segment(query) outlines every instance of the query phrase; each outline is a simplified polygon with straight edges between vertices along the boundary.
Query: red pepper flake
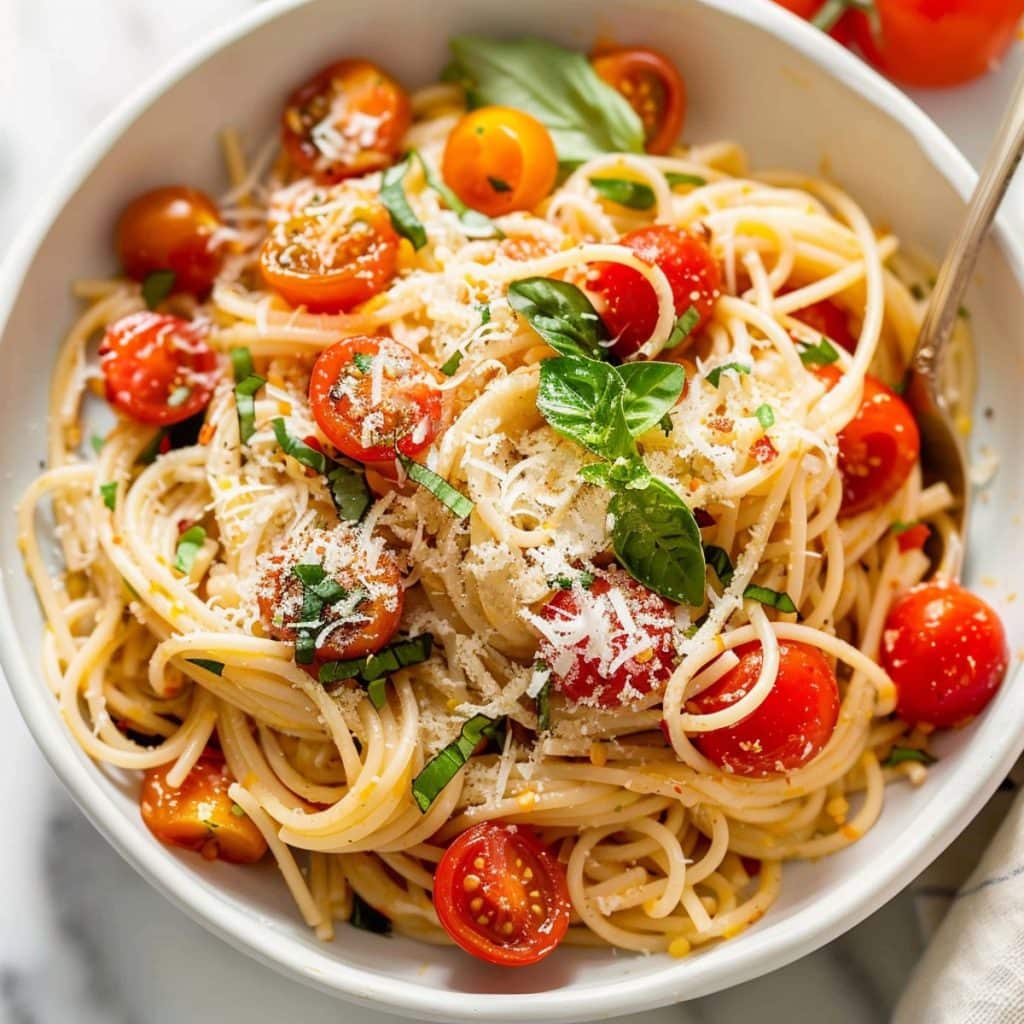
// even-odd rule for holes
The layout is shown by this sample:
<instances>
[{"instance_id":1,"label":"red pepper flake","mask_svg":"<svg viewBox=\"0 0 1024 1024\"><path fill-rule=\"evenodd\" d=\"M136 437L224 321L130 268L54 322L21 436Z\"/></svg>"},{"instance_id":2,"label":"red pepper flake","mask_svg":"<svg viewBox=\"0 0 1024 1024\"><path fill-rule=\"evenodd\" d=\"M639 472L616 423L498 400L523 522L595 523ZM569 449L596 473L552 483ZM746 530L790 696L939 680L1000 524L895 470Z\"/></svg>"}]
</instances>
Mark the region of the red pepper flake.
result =
<instances>
[{"instance_id":1,"label":"red pepper flake","mask_svg":"<svg viewBox=\"0 0 1024 1024\"><path fill-rule=\"evenodd\" d=\"M904 553L915 549L919 550L923 548L931 533L930 527L923 523L917 523L899 532L896 539L900 552Z\"/></svg>"},{"instance_id":2,"label":"red pepper flake","mask_svg":"<svg viewBox=\"0 0 1024 1024\"><path fill-rule=\"evenodd\" d=\"M763 434L751 447L750 454L759 464L765 464L769 463L778 457L779 453L768 436Z\"/></svg>"}]
</instances>

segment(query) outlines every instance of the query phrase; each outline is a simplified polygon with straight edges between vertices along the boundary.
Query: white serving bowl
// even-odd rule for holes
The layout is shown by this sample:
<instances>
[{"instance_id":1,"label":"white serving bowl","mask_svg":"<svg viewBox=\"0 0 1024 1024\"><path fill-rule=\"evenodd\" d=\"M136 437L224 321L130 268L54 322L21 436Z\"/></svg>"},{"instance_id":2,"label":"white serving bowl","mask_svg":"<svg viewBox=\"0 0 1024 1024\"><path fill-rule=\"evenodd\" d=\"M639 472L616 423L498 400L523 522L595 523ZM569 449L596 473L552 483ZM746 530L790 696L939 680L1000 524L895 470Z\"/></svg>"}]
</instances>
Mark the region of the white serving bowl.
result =
<instances>
[{"instance_id":1,"label":"white serving bowl","mask_svg":"<svg viewBox=\"0 0 1024 1024\"><path fill-rule=\"evenodd\" d=\"M43 460L48 381L58 345L77 308L68 291L69 279L114 271L111 224L126 200L147 187L180 180L218 193L226 186L215 134L225 125L236 125L253 147L272 132L285 93L314 69L342 54L374 57L413 87L434 80L445 62L447 37L463 32L503 35L540 34L585 50L596 37L656 45L677 60L691 95L687 139L730 137L744 142L758 167L826 168L880 221L926 252L941 253L974 177L965 160L917 107L830 40L764 0L530 0L484 5L475 0L376 0L372 3L316 0L303 4L272 2L199 45L104 123L68 167L57 190L9 256L0 284L0 436L5 440L0 505L7 519L0 533L0 641L3 668L22 712L45 755L81 807L117 850L158 888L204 926L277 970L354 1001L433 1021L569 1021L614 1016L706 994L779 967L841 934L894 895L950 843L992 792L1024 744L1024 687L1010 680L978 723L941 738L942 757L920 789L892 787L880 822L860 843L821 862L786 865L782 896L762 921L741 936L682 960L565 949L532 970L496 970L454 951L340 927L332 945L320 944L302 924L273 868L243 870L176 853L154 841L140 821L133 778L97 768L69 738L38 671L42 620L16 546L11 509ZM968 580L998 606L1024 561L1019 511L1024 423L1019 325L1024 323L1024 258L1014 239L998 229L979 267L970 305L980 351L981 403L995 414L979 418L976 440L1002 454L1001 468L973 517ZM999 607L1017 646L1024 632L1024 602Z\"/></svg>"}]
</instances>

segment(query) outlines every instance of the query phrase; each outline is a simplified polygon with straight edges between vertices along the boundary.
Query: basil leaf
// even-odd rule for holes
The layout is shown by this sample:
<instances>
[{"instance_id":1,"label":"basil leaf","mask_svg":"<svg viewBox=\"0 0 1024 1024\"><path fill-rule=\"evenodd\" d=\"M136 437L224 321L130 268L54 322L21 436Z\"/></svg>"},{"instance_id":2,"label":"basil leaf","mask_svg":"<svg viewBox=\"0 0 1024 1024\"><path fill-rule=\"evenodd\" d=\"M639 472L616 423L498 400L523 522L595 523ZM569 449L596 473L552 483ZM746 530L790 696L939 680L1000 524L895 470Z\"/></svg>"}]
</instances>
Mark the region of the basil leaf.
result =
<instances>
[{"instance_id":1,"label":"basil leaf","mask_svg":"<svg viewBox=\"0 0 1024 1024\"><path fill-rule=\"evenodd\" d=\"M367 353L359 352L354 354L353 359L353 363L358 371L363 374L369 374L372 370L373 356Z\"/></svg>"},{"instance_id":2,"label":"basil leaf","mask_svg":"<svg viewBox=\"0 0 1024 1024\"><path fill-rule=\"evenodd\" d=\"M651 479L645 489L625 489L617 492L610 501L607 512L613 517L612 546L618 559L631 575L650 589L673 601L697 606L703 603L705 595L705 560L699 529L690 508L668 486L656 479Z\"/></svg>"},{"instance_id":3,"label":"basil leaf","mask_svg":"<svg viewBox=\"0 0 1024 1024\"><path fill-rule=\"evenodd\" d=\"M717 389L720 385L720 380L723 373L730 370L734 371L739 375L751 373L751 367L746 365L735 362L729 362L715 368L708 372L705 378Z\"/></svg>"},{"instance_id":4,"label":"basil leaf","mask_svg":"<svg viewBox=\"0 0 1024 1024\"><path fill-rule=\"evenodd\" d=\"M772 427L775 422L774 412L770 404L763 404L755 410L755 415L761 426L765 429Z\"/></svg>"},{"instance_id":5,"label":"basil leaf","mask_svg":"<svg viewBox=\"0 0 1024 1024\"><path fill-rule=\"evenodd\" d=\"M495 738L505 719L492 719L482 714L477 714L464 723L459 736L435 755L412 781L412 793L421 812L426 812L439 794L455 776L473 754L482 740Z\"/></svg>"},{"instance_id":6,"label":"basil leaf","mask_svg":"<svg viewBox=\"0 0 1024 1024\"><path fill-rule=\"evenodd\" d=\"M366 691L369 698L375 709L380 710L384 707L387 702L386 691L387 681L383 676L367 684Z\"/></svg>"},{"instance_id":7,"label":"basil leaf","mask_svg":"<svg viewBox=\"0 0 1024 1024\"><path fill-rule=\"evenodd\" d=\"M303 665L307 665L312 664L315 659L315 634L309 629L304 629L299 631L294 644L294 657L296 664Z\"/></svg>"},{"instance_id":8,"label":"basil leaf","mask_svg":"<svg viewBox=\"0 0 1024 1024\"><path fill-rule=\"evenodd\" d=\"M175 556L174 567L184 575L188 575L191 571L197 555L204 545L206 538L206 531L201 525L193 525L179 536Z\"/></svg>"},{"instance_id":9,"label":"basil leaf","mask_svg":"<svg viewBox=\"0 0 1024 1024\"><path fill-rule=\"evenodd\" d=\"M247 347L235 347L230 350L229 355L232 365L234 378L236 383L240 383L246 378L254 373L253 361L250 349Z\"/></svg>"},{"instance_id":10,"label":"basil leaf","mask_svg":"<svg viewBox=\"0 0 1024 1024\"><path fill-rule=\"evenodd\" d=\"M723 586L728 587L732 581L734 574L734 566L728 553L721 547L714 545L705 545L703 549L706 563L713 568Z\"/></svg>"},{"instance_id":11,"label":"basil leaf","mask_svg":"<svg viewBox=\"0 0 1024 1024\"><path fill-rule=\"evenodd\" d=\"M236 384L234 391L239 427L239 434L241 443L246 444L255 432L255 406L254 395L267 383L263 377L254 374L250 374Z\"/></svg>"},{"instance_id":12,"label":"basil leaf","mask_svg":"<svg viewBox=\"0 0 1024 1024\"><path fill-rule=\"evenodd\" d=\"M480 313L481 321L481 325L485 325L491 321L491 309L489 303L479 303L474 305L474 308Z\"/></svg>"},{"instance_id":13,"label":"basil leaf","mask_svg":"<svg viewBox=\"0 0 1024 1024\"><path fill-rule=\"evenodd\" d=\"M352 679L368 684L407 667L425 662L431 655L434 643L432 634L427 633L392 643L375 654L364 657L324 663L320 667L318 674L319 682L331 692L333 684Z\"/></svg>"},{"instance_id":14,"label":"basil leaf","mask_svg":"<svg viewBox=\"0 0 1024 1024\"><path fill-rule=\"evenodd\" d=\"M495 105L512 107L533 115L549 129L563 170L607 152L644 152L643 124L628 102L599 77L584 55L538 39L503 41L473 36L459 36L449 42L455 58L447 72L448 80L455 78L465 86L470 107Z\"/></svg>"},{"instance_id":15,"label":"basil leaf","mask_svg":"<svg viewBox=\"0 0 1024 1024\"><path fill-rule=\"evenodd\" d=\"M174 271L169 269L161 269L150 272L143 280L141 286L142 297L148 309L153 310L170 295L174 287L176 275Z\"/></svg>"},{"instance_id":16,"label":"basil leaf","mask_svg":"<svg viewBox=\"0 0 1024 1024\"><path fill-rule=\"evenodd\" d=\"M464 357L464 353L457 349L442 366L441 364L440 371L447 376L451 377L456 373Z\"/></svg>"},{"instance_id":17,"label":"basil leaf","mask_svg":"<svg viewBox=\"0 0 1024 1024\"><path fill-rule=\"evenodd\" d=\"M109 510L114 511L116 507L117 487L117 482L108 482L99 485L99 492L102 498L104 504Z\"/></svg>"},{"instance_id":18,"label":"basil leaf","mask_svg":"<svg viewBox=\"0 0 1024 1024\"><path fill-rule=\"evenodd\" d=\"M600 344L608 338L604 323L588 298L581 290L572 284L543 277L532 277L511 282L508 289L508 300L512 309L523 316L534 330L559 354L565 356L582 356L603 359L606 351Z\"/></svg>"},{"instance_id":19,"label":"basil leaf","mask_svg":"<svg viewBox=\"0 0 1024 1024\"><path fill-rule=\"evenodd\" d=\"M286 454L294 458L302 464L322 474L326 473L328 469L328 460L324 453L313 448L303 441L288 434L284 419L279 417L272 420L272 425L277 442Z\"/></svg>"},{"instance_id":20,"label":"basil leaf","mask_svg":"<svg viewBox=\"0 0 1024 1024\"><path fill-rule=\"evenodd\" d=\"M447 207L455 212L468 237L490 237L505 238L504 234L491 218L482 213L467 206L433 169L418 151L414 150L409 154L418 158L429 187L439 194Z\"/></svg>"},{"instance_id":21,"label":"basil leaf","mask_svg":"<svg viewBox=\"0 0 1024 1024\"><path fill-rule=\"evenodd\" d=\"M610 178L592 178L589 183L602 197L625 207L640 210L646 210L652 208L655 203L655 193L648 185L628 179Z\"/></svg>"},{"instance_id":22,"label":"basil leaf","mask_svg":"<svg viewBox=\"0 0 1024 1024\"><path fill-rule=\"evenodd\" d=\"M893 767L905 762L915 762L927 765L933 764L938 760L933 755L926 751L913 748L894 746L889 755L882 763L884 767Z\"/></svg>"},{"instance_id":23,"label":"basil leaf","mask_svg":"<svg viewBox=\"0 0 1024 1024\"><path fill-rule=\"evenodd\" d=\"M649 485L651 474L638 454L634 452L628 456L621 456L612 461L596 462L581 467L579 474L584 481L612 489L624 488L631 489L643 489Z\"/></svg>"},{"instance_id":24,"label":"basil leaf","mask_svg":"<svg viewBox=\"0 0 1024 1024\"><path fill-rule=\"evenodd\" d=\"M161 448L167 435L166 429L161 428L154 436L150 442L140 453L136 460L136 464L145 465L152 464L161 452Z\"/></svg>"},{"instance_id":25,"label":"basil leaf","mask_svg":"<svg viewBox=\"0 0 1024 1024\"><path fill-rule=\"evenodd\" d=\"M703 186L707 184L707 179L701 176L682 172L666 171L664 175L670 188L673 188L678 185L689 185L697 187Z\"/></svg>"},{"instance_id":26,"label":"basil leaf","mask_svg":"<svg viewBox=\"0 0 1024 1024\"><path fill-rule=\"evenodd\" d=\"M594 582L595 577L592 573L585 571L580 571L575 578L565 575L560 575L547 580L548 585L560 589L570 589L577 584L584 589L590 589Z\"/></svg>"},{"instance_id":27,"label":"basil leaf","mask_svg":"<svg viewBox=\"0 0 1024 1024\"><path fill-rule=\"evenodd\" d=\"M536 700L536 708L538 723L538 732L545 732L550 730L550 700L551 680L550 673L537 695Z\"/></svg>"},{"instance_id":28,"label":"basil leaf","mask_svg":"<svg viewBox=\"0 0 1024 1024\"><path fill-rule=\"evenodd\" d=\"M349 919L349 924L356 928L378 934L386 935L392 931L392 924L388 917L367 903L357 893L353 893L352 913Z\"/></svg>"},{"instance_id":29,"label":"basil leaf","mask_svg":"<svg viewBox=\"0 0 1024 1024\"><path fill-rule=\"evenodd\" d=\"M221 676L225 667L223 663L215 660L199 658L188 658L187 661L216 675Z\"/></svg>"},{"instance_id":30,"label":"basil leaf","mask_svg":"<svg viewBox=\"0 0 1024 1024\"><path fill-rule=\"evenodd\" d=\"M628 429L633 436L638 436L657 426L660 421L677 402L685 383L685 370L680 364L652 361L641 361L620 365L618 372L626 388L621 401Z\"/></svg>"},{"instance_id":31,"label":"basil leaf","mask_svg":"<svg viewBox=\"0 0 1024 1024\"><path fill-rule=\"evenodd\" d=\"M766 606L775 608L784 613L797 613L797 608L791 597L787 593L776 591L767 587L751 584L745 590L743 596L747 599L754 600Z\"/></svg>"},{"instance_id":32,"label":"basil leaf","mask_svg":"<svg viewBox=\"0 0 1024 1024\"><path fill-rule=\"evenodd\" d=\"M700 320L700 313L692 304L677 318L663 349L670 350L675 348L690 335Z\"/></svg>"},{"instance_id":33,"label":"basil leaf","mask_svg":"<svg viewBox=\"0 0 1024 1024\"><path fill-rule=\"evenodd\" d=\"M412 156L407 156L401 162L390 167L383 173L379 197L380 202L387 209L393 227L398 234L408 239L417 251L427 243L427 234L424 226L410 206L403 184L404 178L411 165Z\"/></svg>"},{"instance_id":34,"label":"basil leaf","mask_svg":"<svg viewBox=\"0 0 1024 1024\"><path fill-rule=\"evenodd\" d=\"M329 469L326 476L333 503L340 518L350 522L359 522L374 501L363 471L338 463L333 469Z\"/></svg>"},{"instance_id":35,"label":"basil leaf","mask_svg":"<svg viewBox=\"0 0 1024 1024\"><path fill-rule=\"evenodd\" d=\"M612 366L589 359L572 356L563 356L541 361L537 401L538 408L546 420L556 431L598 455L610 459L634 455L635 448L623 410L622 401L624 386L622 379Z\"/></svg>"},{"instance_id":36,"label":"basil leaf","mask_svg":"<svg viewBox=\"0 0 1024 1024\"><path fill-rule=\"evenodd\" d=\"M829 365L837 361L839 357L837 350L826 337L821 336L819 342L814 345L801 344L799 356L804 365Z\"/></svg>"},{"instance_id":37,"label":"basil leaf","mask_svg":"<svg viewBox=\"0 0 1024 1024\"><path fill-rule=\"evenodd\" d=\"M93 450L97 455L101 453L105 442L105 439L99 435L93 434L90 438L90 444Z\"/></svg>"},{"instance_id":38,"label":"basil leaf","mask_svg":"<svg viewBox=\"0 0 1024 1024\"><path fill-rule=\"evenodd\" d=\"M440 476L425 466L398 452L397 457L409 478L426 489L459 518L464 518L470 515L475 506L474 502L459 492Z\"/></svg>"}]
</instances>

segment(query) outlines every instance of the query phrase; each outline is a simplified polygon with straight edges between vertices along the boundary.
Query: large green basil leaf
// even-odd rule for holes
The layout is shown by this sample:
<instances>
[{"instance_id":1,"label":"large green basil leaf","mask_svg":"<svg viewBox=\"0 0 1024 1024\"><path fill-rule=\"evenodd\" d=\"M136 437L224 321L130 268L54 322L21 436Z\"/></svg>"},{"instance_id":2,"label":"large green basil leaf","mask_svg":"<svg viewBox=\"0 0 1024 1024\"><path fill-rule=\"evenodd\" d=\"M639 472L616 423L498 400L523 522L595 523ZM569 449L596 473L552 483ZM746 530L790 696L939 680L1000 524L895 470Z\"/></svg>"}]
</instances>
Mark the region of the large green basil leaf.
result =
<instances>
[{"instance_id":1,"label":"large green basil leaf","mask_svg":"<svg viewBox=\"0 0 1024 1024\"><path fill-rule=\"evenodd\" d=\"M685 370L681 365L667 362L643 361L624 364L617 368L625 387L622 403L627 424L632 435L638 436L654 428L675 405L682 391L685 380Z\"/></svg>"},{"instance_id":2,"label":"large green basil leaf","mask_svg":"<svg viewBox=\"0 0 1024 1024\"><path fill-rule=\"evenodd\" d=\"M536 332L562 356L580 356L603 359L606 351L599 344L609 338L603 321L585 294L573 284L542 277L532 277L511 282L508 289L508 301L513 310L522 315Z\"/></svg>"}]
</instances>

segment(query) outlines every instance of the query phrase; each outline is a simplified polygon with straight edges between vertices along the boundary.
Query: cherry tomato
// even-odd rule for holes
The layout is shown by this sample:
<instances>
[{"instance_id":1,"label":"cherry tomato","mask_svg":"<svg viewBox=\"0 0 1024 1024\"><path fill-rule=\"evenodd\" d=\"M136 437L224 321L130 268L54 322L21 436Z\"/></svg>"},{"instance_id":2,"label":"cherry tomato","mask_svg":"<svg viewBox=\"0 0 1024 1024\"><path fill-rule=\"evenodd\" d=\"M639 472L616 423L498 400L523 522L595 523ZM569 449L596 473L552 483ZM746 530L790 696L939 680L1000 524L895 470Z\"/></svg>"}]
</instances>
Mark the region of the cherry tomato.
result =
<instances>
[{"instance_id":1,"label":"cherry tomato","mask_svg":"<svg viewBox=\"0 0 1024 1024\"><path fill-rule=\"evenodd\" d=\"M655 50L644 48L624 48L595 55L592 59L593 66L598 75L624 96L637 113L643 125L646 151L653 154L666 154L681 135L686 109L686 91L683 79L671 61Z\"/></svg>"},{"instance_id":2,"label":"cherry tomato","mask_svg":"<svg viewBox=\"0 0 1024 1024\"><path fill-rule=\"evenodd\" d=\"M169 270L174 272L174 289L189 292L199 297L207 294L221 266L223 252L214 237L222 225L218 211L213 201L204 192L184 187L172 186L155 189L134 199L121 214L116 229L116 245L119 257L127 276L140 281L154 271Z\"/></svg>"},{"instance_id":3,"label":"cherry tomato","mask_svg":"<svg viewBox=\"0 0 1024 1024\"><path fill-rule=\"evenodd\" d=\"M855 351L858 339L850 332L848 314L831 300L823 300L809 306L793 311L793 317L837 344L851 354Z\"/></svg>"},{"instance_id":4,"label":"cherry tomato","mask_svg":"<svg viewBox=\"0 0 1024 1024\"><path fill-rule=\"evenodd\" d=\"M375 296L389 285L397 271L398 241L385 208L375 203L320 215L300 215L272 226L261 250L259 260L260 271L268 286L278 292L293 306L305 305L312 312L345 312Z\"/></svg>"},{"instance_id":5,"label":"cherry tomato","mask_svg":"<svg viewBox=\"0 0 1024 1024\"><path fill-rule=\"evenodd\" d=\"M442 394L438 386L445 378L411 350L387 337L358 336L344 339L330 346L318 356L311 373L309 392L311 410L321 430L342 454L364 463L394 461L396 449L409 458L426 449L442 429L444 412ZM382 361L375 373L374 360Z\"/></svg>"},{"instance_id":6,"label":"cherry tomato","mask_svg":"<svg viewBox=\"0 0 1024 1024\"><path fill-rule=\"evenodd\" d=\"M573 702L614 708L662 686L672 673L676 653L673 638L674 623L673 606L618 568L594 580L588 590L580 586L557 591L540 610L540 616L548 625L543 631L537 656L551 667L555 687ZM616 606L624 603L632 623L625 622ZM625 652L639 647L636 653L624 658Z\"/></svg>"},{"instance_id":7,"label":"cherry tomato","mask_svg":"<svg viewBox=\"0 0 1024 1024\"><path fill-rule=\"evenodd\" d=\"M779 672L772 690L757 709L733 726L695 735L692 739L702 754L726 771L745 776L766 776L793 771L808 763L821 752L831 736L838 717L840 702L836 678L828 662L818 649L801 643L779 640ZM754 687L761 669L763 656L760 644L755 642L734 649L740 662L716 683L688 702L688 708L704 714L722 710L734 704Z\"/></svg>"},{"instance_id":8,"label":"cherry tomato","mask_svg":"<svg viewBox=\"0 0 1024 1024\"><path fill-rule=\"evenodd\" d=\"M452 841L439 863L434 878L433 903L441 924L456 944L475 957L500 966L525 966L537 963L551 953L563 939L569 926L571 908L564 871L556 858L525 825L491 821L475 825Z\"/></svg>"},{"instance_id":9,"label":"cherry tomato","mask_svg":"<svg viewBox=\"0 0 1024 1024\"><path fill-rule=\"evenodd\" d=\"M881 661L897 688L897 714L908 722L944 727L960 725L981 712L996 693L1007 671L1009 655L1006 636L1000 618L983 600L949 581L928 581L912 588L894 602L887 616L881 644Z\"/></svg>"},{"instance_id":10,"label":"cherry tomato","mask_svg":"<svg viewBox=\"0 0 1024 1024\"><path fill-rule=\"evenodd\" d=\"M875 377L866 374L862 402L855 416L839 434L839 466L843 479L842 515L852 516L882 504L899 491L916 463L920 452L920 438L918 428L906 403L889 388ZM834 364L817 368L815 372L827 382L830 390L843 374Z\"/></svg>"},{"instance_id":11,"label":"cherry tomato","mask_svg":"<svg viewBox=\"0 0 1024 1024\"><path fill-rule=\"evenodd\" d=\"M361 590L365 596L355 604L345 598L323 605L319 617L326 627L336 623L331 629L321 628L316 635L315 657L321 661L342 660L363 657L381 650L397 632L403 611L404 595L400 568L394 556L385 549L370 563L356 538L323 528L304 541L301 560L288 548L265 558L256 593L262 624L272 638L292 644L298 638L294 623L303 621L304 586L293 570L299 562L329 565L340 548L351 556L345 564L328 574L348 595Z\"/></svg>"},{"instance_id":12,"label":"cherry tomato","mask_svg":"<svg viewBox=\"0 0 1024 1024\"><path fill-rule=\"evenodd\" d=\"M98 351L105 382L107 400L121 412L142 423L164 425L181 422L202 411L208 403L220 374L217 358L195 324L177 317L149 312L138 312L116 321L108 327Z\"/></svg>"},{"instance_id":13,"label":"cherry tomato","mask_svg":"<svg viewBox=\"0 0 1024 1024\"><path fill-rule=\"evenodd\" d=\"M913 550L923 549L931 533L930 527L924 523L916 523L900 531L897 535L897 544L900 552L904 553Z\"/></svg>"},{"instance_id":14,"label":"cherry tomato","mask_svg":"<svg viewBox=\"0 0 1024 1024\"><path fill-rule=\"evenodd\" d=\"M691 332L699 331L710 318L714 304L720 293L721 275L719 265L703 237L680 228L666 225L651 225L628 233L618 241L634 251L638 257L659 267L667 276L675 302L675 312L678 317L693 306L700 318ZM635 353L650 337L657 323L658 307L654 291L636 270L621 264L603 263L594 266L588 276L587 285L604 307L599 310L610 333L618 339L612 349L618 357L623 359Z\"/></svg>"},{"instance_id":15,"label":"cherry tomato","mask_svg":"<svg viewBox=\"0 0 1024 1024\"><path fill-rule=\"evenodd\" d=\"M494 218L516 210L532 210L551 192L557 178L558 160L551 136L543 124L530 115L508 107L486 106L468 113L453 128L446 143L442 163L442 173L445 181L465 204Z\"/></svg>"},{"instance_id":16,"label":"cherry tomato","mask_svg":"<svg viewBox=\"0 0 1024 1024\"><path fill-rule=\"evenodd\" d=\"M200 852L208 859L220 859L233 863L254 863L262 858L267 848L266 841L251 819L236 812L227 791L234 780L229 774L222 754L214 748L206 748L179 788L175 789L167 783L170 764L145 771L140 798L141 813L145 824L157 839L166 844Z\"/></svg>"},{"instance_id":17,"label":"cherry tomato","mask_svg":"<svg viewBox=\"0 0 1024 1024\"><path fill-rule=\"evenodd\" d=\"M283 145L291 161L302 173L312 175L323 184L384 169L394 162L400 150L402 139L411 122L411 105L406 91L374 63L360 59L347 59L324 68L291 94L284 109L282 121Z\"/></svg>"}]
</instances>

